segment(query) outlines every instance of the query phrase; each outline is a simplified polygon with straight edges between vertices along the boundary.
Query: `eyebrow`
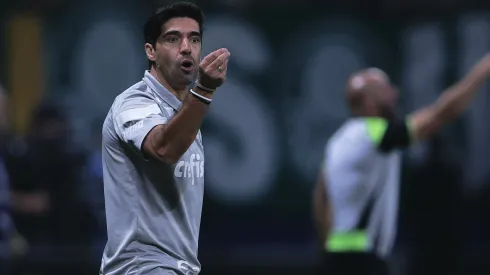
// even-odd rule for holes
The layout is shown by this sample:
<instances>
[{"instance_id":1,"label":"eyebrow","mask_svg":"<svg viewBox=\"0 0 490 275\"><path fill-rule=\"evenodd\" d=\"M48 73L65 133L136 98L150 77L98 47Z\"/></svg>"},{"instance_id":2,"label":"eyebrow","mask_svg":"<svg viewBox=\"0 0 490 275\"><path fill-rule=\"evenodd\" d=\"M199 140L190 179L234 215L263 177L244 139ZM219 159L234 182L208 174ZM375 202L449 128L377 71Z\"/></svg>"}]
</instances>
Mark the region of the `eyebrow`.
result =
<instances>
[{"instance_id":1,"label":"eyebrow","mask_svg":"<svg viewBox=\"0 0 490 275\"><path fill-rule=\"evenodd\" d=\"M166 32L162 35L162 37L170 35L181 35L181 32L177 30L170 30ZM200 32L196 31L191 31L190 34L190 36L201 36Z\"/></svg>"}]
</instances>

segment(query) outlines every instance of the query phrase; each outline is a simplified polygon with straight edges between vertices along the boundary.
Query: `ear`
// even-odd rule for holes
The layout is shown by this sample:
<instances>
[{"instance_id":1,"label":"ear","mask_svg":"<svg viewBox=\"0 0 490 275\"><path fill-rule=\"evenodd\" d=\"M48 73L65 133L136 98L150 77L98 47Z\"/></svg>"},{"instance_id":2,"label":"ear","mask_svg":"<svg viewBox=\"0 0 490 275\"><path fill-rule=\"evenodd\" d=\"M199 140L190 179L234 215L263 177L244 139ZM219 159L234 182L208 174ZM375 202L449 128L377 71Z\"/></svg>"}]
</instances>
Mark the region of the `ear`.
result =
<instances>
[{"instance_id":1,"label":"ear","mask_svg":"<svg viewBox=\"0 0 490 275\"><path fill-rule=\"evenodd\" d=\"M151 44L147 43L145 45L145 50L148 60L155 62L156 60L154 47Z\"/></svg>"}]
</instances>

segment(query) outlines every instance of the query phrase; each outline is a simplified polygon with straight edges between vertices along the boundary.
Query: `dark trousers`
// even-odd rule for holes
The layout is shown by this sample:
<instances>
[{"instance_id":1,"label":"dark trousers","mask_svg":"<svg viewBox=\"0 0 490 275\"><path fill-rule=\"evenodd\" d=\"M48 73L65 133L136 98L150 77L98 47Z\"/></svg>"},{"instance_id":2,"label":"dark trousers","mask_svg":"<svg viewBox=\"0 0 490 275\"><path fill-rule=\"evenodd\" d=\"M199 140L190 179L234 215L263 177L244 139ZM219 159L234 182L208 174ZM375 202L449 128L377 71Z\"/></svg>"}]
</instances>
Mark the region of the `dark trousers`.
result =
<instances>
[{"instance_id":1,"label":"dark trousers","mask_svg":"<svg viewBox=\"0 0 490 275\"><path fill-rule=\"evenodd\" d=\"M386 262L373 254L367 253L325 253L323 256L323 261L318 274L327 275L389 275L388 266Z\"/></svg>"}]
</instances>

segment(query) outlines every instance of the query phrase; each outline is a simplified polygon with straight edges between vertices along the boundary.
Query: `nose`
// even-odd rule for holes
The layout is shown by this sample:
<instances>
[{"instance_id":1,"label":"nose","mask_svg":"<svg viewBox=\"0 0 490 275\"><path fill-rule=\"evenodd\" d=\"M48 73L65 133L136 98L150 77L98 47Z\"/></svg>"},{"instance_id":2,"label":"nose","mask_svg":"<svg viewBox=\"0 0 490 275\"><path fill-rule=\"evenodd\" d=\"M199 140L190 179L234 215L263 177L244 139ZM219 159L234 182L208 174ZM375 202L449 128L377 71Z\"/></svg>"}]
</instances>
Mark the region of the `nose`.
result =
<instances>
[{"instance_id":1,"label":"nose","mask_svg":"<svg viewBox=\"0 0 490 275\"><path fill-rule=\"evenodd\" d=\"M180 51L182 55L190 55L191 53L190 41L187 39L183 39L182 42Z\"/></svg>"}]
</instances>

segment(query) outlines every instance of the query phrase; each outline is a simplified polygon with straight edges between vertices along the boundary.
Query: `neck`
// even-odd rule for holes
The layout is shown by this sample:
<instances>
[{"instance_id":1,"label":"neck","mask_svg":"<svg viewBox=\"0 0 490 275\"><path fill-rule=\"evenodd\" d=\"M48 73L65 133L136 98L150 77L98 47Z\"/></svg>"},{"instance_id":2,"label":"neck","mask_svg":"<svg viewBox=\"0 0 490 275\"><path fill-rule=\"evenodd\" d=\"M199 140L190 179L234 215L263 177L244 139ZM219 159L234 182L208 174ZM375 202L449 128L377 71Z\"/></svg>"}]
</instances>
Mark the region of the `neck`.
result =
<instances>
[{"instance_id":1,"label":"neck","mask_svg":"<svg viewBox=\"0 0 490 275\"><path fill-rule=\"evenodd\" d=\"M150 74L163 86L167 89L173 94L182 102L185 98L188 92L188 88L186 87L178 88L172 87L158 71L154 66L150 70Z\"/></svg>"},{"instance_id":2,"label":"neck","mask_svg":"<svg viewBox=\"0 0 490 275\"><path fill-rule=\"evenodd\" d=\"M362 109L360 108L352 108L351 111L351 116L354 117L365 117L370 115Z\"/></svg>"}]
</instances>

